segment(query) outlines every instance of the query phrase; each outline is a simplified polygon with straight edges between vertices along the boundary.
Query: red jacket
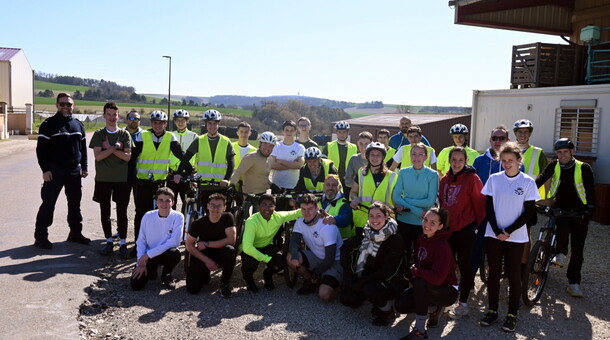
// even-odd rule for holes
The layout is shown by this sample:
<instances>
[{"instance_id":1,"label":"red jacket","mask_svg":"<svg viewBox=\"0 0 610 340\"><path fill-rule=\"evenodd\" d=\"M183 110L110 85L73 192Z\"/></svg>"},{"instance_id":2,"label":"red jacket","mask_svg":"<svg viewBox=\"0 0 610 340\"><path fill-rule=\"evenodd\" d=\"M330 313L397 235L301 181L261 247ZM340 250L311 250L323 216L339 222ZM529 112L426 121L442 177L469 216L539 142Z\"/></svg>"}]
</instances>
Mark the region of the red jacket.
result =
<instances>
[{"instance_id":1,"label":"red jacket","mask_svg":"<svg viewBox=\"0 0 610 340\"><path fill-rule=\"evenodd\" d=\"M481 192L483 185L475 170L470 166L466 166L462 171L454 175L451 169L441 179L439 187L439 198L441 207L449 211L449 227L451 231L459 231L467 225L474 222L478 225L482 222L485 217L485 212L486 198Z\"/></svg>"},{"instance_id":2,"label":"red jacket","mask_svg":"<svg viewBox=\"0 0 610 340\"><path fill-rule=\"evenodd\" d=\"M412 277L420 277L430 284L435 285L457 285L457 280L455 272L456 266L451 248L448 242L451 232L447 231L437 232L433 237L429 238L424 234L420 235L416 242L415 264L411 269Z\"/></svg>"}]
</instances>

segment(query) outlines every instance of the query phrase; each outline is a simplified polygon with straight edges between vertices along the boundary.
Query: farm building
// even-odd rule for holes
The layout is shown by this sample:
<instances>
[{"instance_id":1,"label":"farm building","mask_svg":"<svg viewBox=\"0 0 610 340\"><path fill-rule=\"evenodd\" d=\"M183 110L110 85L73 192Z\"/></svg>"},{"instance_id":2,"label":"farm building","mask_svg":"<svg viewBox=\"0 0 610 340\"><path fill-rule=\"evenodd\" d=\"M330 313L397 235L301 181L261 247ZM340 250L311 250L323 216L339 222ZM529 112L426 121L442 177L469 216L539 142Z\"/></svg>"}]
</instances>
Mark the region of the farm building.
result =
<instances>
[{"instance_id":1,"label":"farm building","mask_svg":"<svg viewBox=\"0 0 610 340\"><path fill-rule=\"evenodd\" d=\"M34 77L32 69L23 50L16 48L4 48L0 47L0 139L8 138L9 133L27 134L31 133L33 105L34 101Z\"/></svg>"},{"instance_id":2,"label":"farm building","mask_svg":"<svg viewBox=\"0 0 610 340\"><path fill-rule=\"evenodd\" d=\"M487 147L491 129L501 122L508 126L518 119L525 118L531 120L535 126L531 144L542 147L549 157L553 157L553 142L561 137L570 137L576 144L576 157L592 164L595 177L598 210L594 219L605 224L610 224L610 149L603 147L602 136L610 134L610 0L516 1L456 0L448 3L455 8L455 23L478 26L564 36L569 37L570 45L534 43L526 45L513 46L510 89L490 90L477 90L473 91L471 140L474 148L481 149Z\"/></svg>"},{"instance_id":3,"label":"farm building","mask_svg":"<svg viewBox=\"0 0 610 340\"><path fill-rule=\"evenodd\" d=\"M453 144L449 131L452 125L460 123L470 127L470 123L471 119L470 115L458 114L409 114L407 115L411 120L413 125L417 125L421 127L423 134L437 151L445 147ZM347 120L350 125L349 135L352 141L356 140L360 132L365 131L371 132L375 139L379 130L386 129L393 135L399 131L399 122L403 114L377 114Z\"/></svg>"}]
</instances>

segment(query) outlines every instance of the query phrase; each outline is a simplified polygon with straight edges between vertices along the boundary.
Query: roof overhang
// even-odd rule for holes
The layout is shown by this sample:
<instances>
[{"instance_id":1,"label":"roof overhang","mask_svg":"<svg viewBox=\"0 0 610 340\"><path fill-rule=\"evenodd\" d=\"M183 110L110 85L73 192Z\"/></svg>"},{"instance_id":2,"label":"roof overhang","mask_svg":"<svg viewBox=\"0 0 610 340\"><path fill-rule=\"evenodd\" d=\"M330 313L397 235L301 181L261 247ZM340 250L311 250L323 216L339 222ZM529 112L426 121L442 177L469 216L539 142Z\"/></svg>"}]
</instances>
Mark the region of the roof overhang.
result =
<instances>
[{"instance_id":1,"label":"roof overhang","mask_svg":"<svg viewBox=\"0 0 610 340\"><path fill-rule=\"evenodd\" d=\"M455 7L455 23L459 24L529 32L556 35L572 35L572 17L576 0L457 0L448 2Z\"/></svg>"}]
</instances>

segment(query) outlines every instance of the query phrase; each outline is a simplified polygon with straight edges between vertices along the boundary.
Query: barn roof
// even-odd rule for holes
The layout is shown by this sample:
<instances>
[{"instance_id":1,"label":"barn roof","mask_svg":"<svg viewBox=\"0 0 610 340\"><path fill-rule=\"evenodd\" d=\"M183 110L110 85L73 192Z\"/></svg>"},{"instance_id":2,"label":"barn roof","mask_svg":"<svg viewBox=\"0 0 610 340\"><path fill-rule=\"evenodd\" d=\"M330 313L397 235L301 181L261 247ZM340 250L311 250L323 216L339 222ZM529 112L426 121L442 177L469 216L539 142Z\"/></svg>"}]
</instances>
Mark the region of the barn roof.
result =
<instances>
[{"instance_id":1,"label":"barn roof","mask_svg":"<svg viewBox=\"0 0 610 340\"><path fill-rule=\"evenodd\" d=\"M17 48L10 48L0 47L0 61L10 61L15 55L21 51L21 49Z\"/></svg>"},{"instance_id":2,"label":"barn roof","mask_svg":"<svg viewBox=\"0 0 610 340\"><path fill-rule=\"evenodd\" d=\"M398 127L401 116L402 118L403 114L397 114L379 114L360 117L347 120L351 125L364 125L381 127L394 126ZM422 125L445 120L462 117L471 115L465 114L410 114L406 115L411 119L413 125Z\"/></svg>"}]
</instances>

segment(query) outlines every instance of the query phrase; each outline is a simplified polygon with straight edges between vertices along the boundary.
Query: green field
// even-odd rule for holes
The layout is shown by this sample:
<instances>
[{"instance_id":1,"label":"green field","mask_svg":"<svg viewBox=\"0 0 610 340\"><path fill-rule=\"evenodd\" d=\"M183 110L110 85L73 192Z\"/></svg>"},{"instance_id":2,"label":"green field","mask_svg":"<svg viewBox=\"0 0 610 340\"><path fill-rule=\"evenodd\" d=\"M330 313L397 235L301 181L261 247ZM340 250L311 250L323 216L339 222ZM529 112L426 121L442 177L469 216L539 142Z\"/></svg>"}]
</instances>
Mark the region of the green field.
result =
<instances>
[{"instance_id":1,"label":"green field","mask_svg":"<svg viewBox=\"0 0 610 340\"><path fill-rule=\"evenodd\" d=\"M70 85L54 83L43 81L35 80L34 84L35 92L47 90L47 89L56 92L67 92L74 93L75 91L79 91L83 93L91 87L82 86Z\"/></svg>"}]
</instances>

